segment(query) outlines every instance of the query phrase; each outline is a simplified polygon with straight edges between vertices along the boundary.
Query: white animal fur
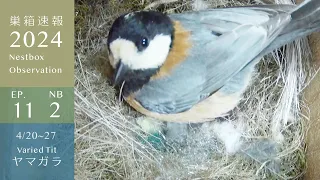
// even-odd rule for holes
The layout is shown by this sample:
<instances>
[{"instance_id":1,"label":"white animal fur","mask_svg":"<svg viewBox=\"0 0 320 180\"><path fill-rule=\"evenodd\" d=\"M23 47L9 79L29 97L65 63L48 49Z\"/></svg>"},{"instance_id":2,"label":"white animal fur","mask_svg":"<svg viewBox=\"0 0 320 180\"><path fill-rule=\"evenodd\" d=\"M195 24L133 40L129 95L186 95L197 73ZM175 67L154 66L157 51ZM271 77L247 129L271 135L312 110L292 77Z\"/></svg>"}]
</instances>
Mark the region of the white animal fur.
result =
<instances>
[{"instance_id":1,"label":"white animal fur","mask_svg":"<svg viewBox=\"0 0 320 180\"><path fill-rule=\"evenodd\" d=\"M240 148L242 144L241 137L242 136L241 127L235 127L231 122L225 121L221 123L218 122L213 124L213 128L216 135L224 144L226 149L226 152L229 154L233 154L237 152Z\"/></svg>"},{"instance_id":2,"label":"white animal fur","mask_svg":"<svg viewBox=\"0 0 320 180\"><path fill-rule=\"evenodd\" d=\"M164 35L160 34L155 36L151 41L150 39L149 45L146 49L141 52L139 52L135 44L131 41L125 39L119 38L113 41L110 45L110 49L114 59L111 63L114 68L121 58L122 63L128 66L133 70L156 68L162 65L165 61L169 52L171 40L171 37L168 35Z\"/></svg>"}]
</instances>

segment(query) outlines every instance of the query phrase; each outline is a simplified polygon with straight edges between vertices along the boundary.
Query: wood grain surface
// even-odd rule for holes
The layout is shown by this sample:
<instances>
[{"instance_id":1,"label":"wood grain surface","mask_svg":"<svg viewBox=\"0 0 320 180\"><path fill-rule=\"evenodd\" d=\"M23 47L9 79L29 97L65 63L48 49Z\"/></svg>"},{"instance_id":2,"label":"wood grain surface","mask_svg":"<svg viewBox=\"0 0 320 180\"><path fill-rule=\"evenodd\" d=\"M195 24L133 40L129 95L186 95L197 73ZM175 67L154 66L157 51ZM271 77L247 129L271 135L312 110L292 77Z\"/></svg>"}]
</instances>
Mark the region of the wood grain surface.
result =
<instances>
[{"instance_id":1,"label":"wood grain surface","mask_svg":"<svg viewBox=\"0 0 320 180\"><path fill-rule=\"evenodd\" d=\"M304 95L307 101L307 105L309 106L310 110L310 119L309 130L307 134L307 173L304 179L311 180L316 180L320 179L320 73L318 73L309 86L305 90ZM318 68L320 65L320 33L314 33L310 38L310 43L313 53L313 61Z\"/></svg>"},{"instance_id":2,"label":"wood grain surface","mask_svg":"<svg viewBox=\"0 0 320 180\"><path fill-rule=\"evenodd\" d=\"M307 135L307 172L304 179L309 180L320 180L320 73L318 73L309 86L305 90L304 95L307 101L307 105L309 106L310 110L310 120L309 129ZM308 37L310 46L312 51L313 61L316 67L320 68L320 33L314 33ZM297 0L298 4L304 0Z\"/></svg>"}]
</instances>

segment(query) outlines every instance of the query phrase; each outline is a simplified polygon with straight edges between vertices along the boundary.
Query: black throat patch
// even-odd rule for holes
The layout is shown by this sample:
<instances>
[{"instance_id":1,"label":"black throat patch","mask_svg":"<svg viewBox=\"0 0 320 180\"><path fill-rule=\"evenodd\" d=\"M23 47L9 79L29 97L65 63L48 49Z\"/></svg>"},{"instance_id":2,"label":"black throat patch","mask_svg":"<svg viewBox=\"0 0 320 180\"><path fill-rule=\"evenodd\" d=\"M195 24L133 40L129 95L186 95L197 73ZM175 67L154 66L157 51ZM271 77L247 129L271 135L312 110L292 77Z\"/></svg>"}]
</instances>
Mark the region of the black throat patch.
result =
<instances>
[{"instance_id":1,"label":"black throat patch","mask_svg":"<svg viewBox=\"0 0 320 180\"><path fill-rule=\"evenodd\" d=\"M154 69L136 70L131 70L126 73L123 78L122 82L125 82L123 87L122 88L122 95L126 97L142 88L143 86L144 85L149 82L150 78L158 72L159 68L152 68ZM122 84L117 85L120 91Z\"/></svg>"}]
</instances>

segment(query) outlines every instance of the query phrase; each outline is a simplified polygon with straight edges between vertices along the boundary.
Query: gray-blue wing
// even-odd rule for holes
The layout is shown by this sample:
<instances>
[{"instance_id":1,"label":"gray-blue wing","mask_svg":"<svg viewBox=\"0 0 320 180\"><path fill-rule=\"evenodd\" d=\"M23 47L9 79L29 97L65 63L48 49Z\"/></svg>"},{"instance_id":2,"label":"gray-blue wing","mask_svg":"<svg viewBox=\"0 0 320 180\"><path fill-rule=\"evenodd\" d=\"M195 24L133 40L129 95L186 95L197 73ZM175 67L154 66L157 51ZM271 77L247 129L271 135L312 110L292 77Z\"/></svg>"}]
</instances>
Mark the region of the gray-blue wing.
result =
<instances>
[{"instance_id":1,"label":"gray-blue wing","mask_svg":"<svg viewBox=\"0 0 320 180\"><path fill-rule=\"evenodd\" d=\"M283 12L279 6L268 6L264 7L251 7L216 9L199 12L192 12L181 14L170 15L171 18L180 22L184 28L191 32L192 47L189 53L188 58L176 67L170 76L160 79L153 80L146 84L142 88L136 95L136 100L147 109L154 112L162 113L177 113L185 111L189 109L194 105L218 90L243 68L249 63L274 40L290 20L290 14L286 8Z\"/></svg>"}]
</instances>

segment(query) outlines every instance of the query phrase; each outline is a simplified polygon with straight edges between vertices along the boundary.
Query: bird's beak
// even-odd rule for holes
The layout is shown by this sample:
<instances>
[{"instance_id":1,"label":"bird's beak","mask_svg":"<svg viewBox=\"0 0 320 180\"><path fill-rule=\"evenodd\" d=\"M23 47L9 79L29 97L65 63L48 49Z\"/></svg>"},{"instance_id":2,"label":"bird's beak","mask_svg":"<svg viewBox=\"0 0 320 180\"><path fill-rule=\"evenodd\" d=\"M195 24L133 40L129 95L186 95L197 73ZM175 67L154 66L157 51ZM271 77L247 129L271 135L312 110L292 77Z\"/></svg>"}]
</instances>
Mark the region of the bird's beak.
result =
<instances>
[{"instance_id":1,"label":"bird's beak","mask_svg":"<svg viewBox=\"0 0 320 180\"><path fill-rule=\"evenodd\" d=\"M129 69L128 66L125 65L120 61L117 66L114 78L114 85L121 85L123 83L125 74L126 74Z\"/></svg>"}]
</instances>

